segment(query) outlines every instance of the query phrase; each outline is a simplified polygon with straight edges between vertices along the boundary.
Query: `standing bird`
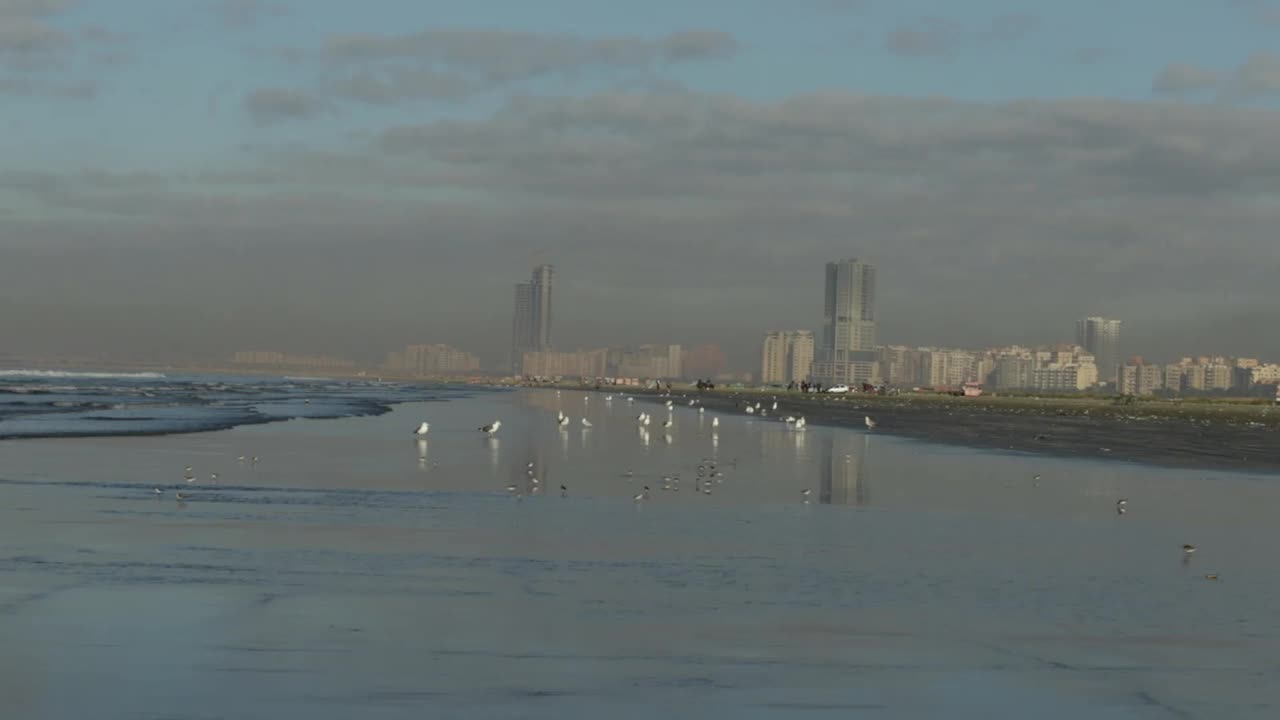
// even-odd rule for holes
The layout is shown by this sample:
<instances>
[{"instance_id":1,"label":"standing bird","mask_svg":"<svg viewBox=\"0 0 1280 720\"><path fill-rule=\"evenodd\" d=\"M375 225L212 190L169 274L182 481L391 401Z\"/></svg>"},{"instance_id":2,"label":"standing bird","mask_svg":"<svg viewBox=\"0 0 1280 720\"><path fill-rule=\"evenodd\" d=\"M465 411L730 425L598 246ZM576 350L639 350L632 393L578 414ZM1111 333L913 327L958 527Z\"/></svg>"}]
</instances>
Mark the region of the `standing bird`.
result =
<instances>
[{"instance_id":1,"label":"standing bird","mask_svg":"<svg viewBox=\"0 0 1280 720\"><path fill-rule=\"evenodd\" d=\"M867 429L873 429L877 426L877 422L872 419L868 416L864 416L864 421Z\"/></svg>"},{"instance_id":2,"label":"standing bird","mask_svg":"<svg viewBox=\"0 0 1280 720\"><path fill-rule=\"evenodd\" d=\"M562 415L558 418L557 423L559 427L565 427L569 424L570 420L567 416Z\"/></svg>"},{"instance_id":3,"label":"standing bird","mask_svg":"<svg viewBox=\"0 0 1280 720\"><path fill-rule=\"evenodd\" d=\"M806 505L808 503L811 494L811 490L806 488L801 493L803 501Z\"/></svg>"},{"instance_id":4,"label":"standing bird","mask_svg":"<svg viewBox=\"0 0 1280 720\"><path fill-rule=\"evenodd\" d=\"M749 414L754 414L755 410L755 408L749 405L746 408L746 413Z\"/></svg>"},{"instance_id":5,"label":"standing bird","mask_svg":"<svg viewBox=\"0 0 1280 720\"><path fill-rule=\"evenodd\" d=\"M568 493L567 488L564 484L560 484L560 498L568 498Z\"/></svg>"},{"instance_id":6,"label":"standing bird","mask_svg":"<svg viewBox=\"0 0 1280 720\"><path fill-rule=\"evenodd\" d=\"M414 434L421 436L428 434L429 430L429 423L423 420L418 427L414 432Z\"/></svg>"},{"instance_id":7,"label":"standing bird","mask_svg":"<svg viewBox=\"0 0 1280 720\"><path fill-rule=\"evenodd\" d=\"M714 417L712 420L712 427L714 428L718 428L720 423L718 417Z\"/></svg>"},{"instance_id":8,"label":"standing bird","mask_svg":"<svg viewBox=\"0 0 1280 720\"><path fill-rule=\"evenodd\" d=\"M795 425L795 430L802 430L806 427L807 423L806 419L802 416L796 420Z\"/></svg>"},{"instance_id":9,"label":"standing bird","mask_svg":"<svg viewBox=\"0 0 1280 720\"><path fill-rule=\"evenodd\" d=\"M593 425L586 417L581 418L581 423L582 427L587 428L591 428Z\"/></svg>"},{"instance_id":10,"label":"standing bird","mask_svg":"<svg viewBox=\"0 0 1280 720\"><path fill-rule=\"evenodd\" d=\"M496 420L490 424L481 427L479 430L491 436L495 434L501 427L501 420Z\"/></svg>"},{"instance_id":11,"label":"standing bird","mask_svg":"<svg viewBox=\"0 0 1280 720\"><path fill-rule=\"evenodd\" d=\"M646 484L643 488L642 492L637 494L633 496L633 502L638 503L648 499L649 495L649 488Z\"/></svg>"},{"instance_id":12,"label":"standing bird","mask_svg":"<svg viewBox=\"0 0 1280 720\"><path fill-rule=\"evenodd\" d=\"M705 408L701 406L699 406L697 410L699 414L701 414L705 413Z\"/></svg>"},{"instance_id":13,"label":"standing bird","mask_svg":"<svg viewBox=\"0 0 1280 720\"><path fill-rule=\"evenodd\" d=\"M673 422L670 418L665 421L664 421L662 426L669 429L669 428L673 427Z\"/></svg>"}]
</instances>

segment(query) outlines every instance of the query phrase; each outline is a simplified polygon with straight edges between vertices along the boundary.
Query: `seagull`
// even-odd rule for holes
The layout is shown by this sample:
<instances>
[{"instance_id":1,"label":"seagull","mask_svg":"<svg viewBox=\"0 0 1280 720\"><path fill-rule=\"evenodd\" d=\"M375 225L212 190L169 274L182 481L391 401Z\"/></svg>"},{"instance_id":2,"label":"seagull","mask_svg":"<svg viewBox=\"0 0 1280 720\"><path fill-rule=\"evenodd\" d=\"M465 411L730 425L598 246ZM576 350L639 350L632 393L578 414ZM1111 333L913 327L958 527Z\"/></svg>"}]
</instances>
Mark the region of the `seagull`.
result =
<instances>
[{"instance_id":1,"label":"seagull","mask_svg":"<svg viewBox=\"0 0 1280 720\"><path fill-rule=\"evenodd\" d=\"M163 495L163 491L160 487L159 489L158 487L153 490L154 494L158 496Z\"/></svg>"},{"instance_id":2,"label":"seagull","mask_svg":"<svg viewBox=\"0 0 1280 720\"><path fill-rule=\"evenodd\" d=\"M189 484L193 483L196 479L193 475L188 475L183 479Z\"/></svg>"},{"instance_id":3,"label":"seagull","mask_svg":"<svg viewBox=\"0 0 1280 720\"><path fill-rule=\"evenodd\" d=\"M491 436L497 432L501 426L501 420L496 420L492 423L479 428L479 430Z\"/></svg>"},{"instance_id":4,"label":"seagull","mask_svg":"<svg viewBox=\"0 0 1280 720\"><path fill-rule=\"evenodd\" d=\"M643 423L645 426L649 426L651 422L651 416L650 416L646 413L644 417Z\"/></svg>"},{"instance_id":5,"label":"seagull","mask_svg":"<svg viewBox=\"0 0 1280 720\"><path fill-rule=\"evenodd\" d=\"M637 494L633 496L633 502L639 503L647 499L648 499L649 487L645 485L642 492Z\"/></svg>"},{"instance_id":6,"label":"seagull","mask_svg":"<svg viewBox=\"0 0 1280 720\"><path fill-rule=\"evenodd\" d=\"M1182 547L1183 552L1187 555L1189 555L1196 552L1197 548L1193 545L1188 544L1184 544Z\"/></svg>"},{"instance_id":7,"label":"seagull","mask_svg":"<svg viewBox=\"0 0 1280 720\"><path fill-rule=\"evenodd\" d=\"M714 417L712 421L712 427L714 428L719 426L719 419L718 417Z\"/></svg>"},{"instance_id":8,"label":"seagull","mask_svg":"<svg viewBox=\"0 0 1280 720\"><path fill-rule=\"evenodd\" d=\"M180 502L185 500L189 497L180 492L175 492L175 499Z\"/></svg>"},{"instance_id":9,"label":"seagull","mask_svg":"<svg viewBox=\"0 0 1280 720\"><path fill-rule=\"evenodd\" d=\"M244 455L242 455L237 457L237 462L243 463L246 459Z\"/></svg>"},{"instance_id":10,"label":"seagull","mask_svg":"<svg viewBox=\"0 0 1280 720\"><path fill-rule=\"evenodd\" d=\"M258 456L254 455L256 456L252 456L251 460L251 464L257 464L259 460Z\"/></svg>"},{"instance_id":11,"label":"seagull","mask_svg":"<svg viewBox=\"0 0 1280 720\"><path fill-rule=\"evenodd\" d=\"M697 410L699 414L705 413L705 408L701 406L699 406Z\"/></svg>"},{"instance_id":12,"label":"seagull","mask_svg":"<svg viewBox=\"0 0 1280 720\"><path fill-rule=\"evenodd\" d=\"M513 494L517 492L519 488L516 484L511 484L506 487L506 491Z\"/></svg>"},{"instance_id":13,"label":"seagull","mask_svg":"<svg viewBox=\"0 0 1280 720\"><path fill-rule=\"evenodd\" d=\"M778 404L775 400L772 404L771 409L776 412L778 408Z\"/></svg>"},{"instance_id":14,"label":"seagull","mask_svg":"<svg viewBox=\"0 0 1280 720\"><path fill-rule=\"evenodd\" d=\"M413 433L420 436L425 435L429 432L429 422L423 421Z\"/></svg>"},{"instance_id":15,"label":"seagull","mask_svg":"<svg viewBox=\"0 0 1280 720\"><path fill-rule=\"evenodd\" d=\"M800 430L804 429L807 423L806 419L803 416L796 420L795 425L795 429Z\"/></svg>"},{"instance_id":16,"label":"seagull","mask_svg":"<svg viewBox=\"0 0 1280 720\"><path fill-rule=\"evenodd\" d=\"M792 424L796 422L796 418L792 416L787 416L784 420L784 422L788 424Z\"/></svg>"},{"instance_id":17,"label":"seagull","mask_svg":"<svg viewBox=\"0 0 1280 720\"><path fill-rule=\"evenodd\" d=\"M807 503L809 502L809 498L811 494L811 490L806 488L807 489L802 490L801 494L803 499L803 502Z\"/></svg>"},{"instance_id":18,"label":"seagull","mask_svg":"<svg viewBox=\"0 0 1280 720\"><path fill-rule=\"evenodd\" d=\"M872 419L868 416L864 416L864 421L867 429L874 429L878 423Z\"/></svg>"},{"instance_id":19,"label":"seagull","mask_svg":"<svg viewBox=\"0 0 1280 720\"><path fill-rule=\"evenodd\" d=\"M564 427L568 425L570 421L567 416L561 415L558 419L557 423L560 427Z\"/></svg>"},{"instance_id":20,"label":"seagull","mask_svg":"<svg viewBox=\"0 0 1280 720\"><path fill-rule=\"evenodd\" d=\"M756 409L751 406L747 406L746 409L747 414L754 414L755 410Z\"/></svg>"},{"instance_id":21,"label":"seagull","mask_svg":"<svg viewBox=\"0 0 1280 720\"><path fill-rule=\"evenodd\" d=\"M210 480L215 481L217 480L219 476L218 473L211 473L210 476Z\"/></svg>"},{"instance_id":22,"label":"seagull","mask_svg":"<svg viewBox=\"0 0 1280 720\"><path fill-rule=\"evenodd\" d=\"M593 425L586 417L581 418L581 423L582 427L587 428L591 428Z\"/></svg>"},{"instance_id":23,"label":"seagull","mask_svg":"<svg viewBox=\"0 0 1280 720\"><path fill-rule=\"evenodd\" d=\"M563 498L566 498L568 493L566 485L560 484L560 490L561 494L559 495Z\"/></svg>"},{"instance_id":24,"label":"seagull","mask_svg":"<svg viewBox=\"0 0 1280 720\"><path fill-rule=\"evenodd\" d=\"M663 422L663 427L666 428L670 428L673 426L673 422L670 418Z\"/></svg>"},{"instance_id":25,"label":"seagull","mask_svg":"<svg viewBox=\"0 0 1280 720\"><path fill-rule=\"evenodd\" d=\"M670 410L673 406L673 401L669 400L667 401L666 402L666 407Z\"/></svg>"},{"instance_id":26,"label":"seagull","mask_svg":"<svg viewBox=\"0 0 1280 720\"><path fill-rule=\"evenodd\" d=\"M691 399L688 404L691 407L695 406L696 402L696 400L693 400Z\"/></svg>"}]
</instances>

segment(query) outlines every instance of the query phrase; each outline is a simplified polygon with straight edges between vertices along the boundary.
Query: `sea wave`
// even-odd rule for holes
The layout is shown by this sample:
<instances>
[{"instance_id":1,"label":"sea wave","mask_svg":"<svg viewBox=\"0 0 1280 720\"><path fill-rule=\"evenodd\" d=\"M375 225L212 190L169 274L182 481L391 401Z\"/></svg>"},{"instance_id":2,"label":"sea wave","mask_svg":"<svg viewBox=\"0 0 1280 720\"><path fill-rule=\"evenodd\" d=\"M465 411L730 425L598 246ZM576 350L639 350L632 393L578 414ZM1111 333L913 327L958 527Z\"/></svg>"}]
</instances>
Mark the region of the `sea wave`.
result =
<instances>
[{"instance_id":1,"label":"sea wave","mask_svg":"<svg viewBox=\"0 0 1280 720\"><path fill-rule=\"evenodd\" d=\"M168 376L161 373L151 372L116 373L104 372L80 372L51 370L15 369L13 370L0 370L0 377L53 378L117 379L164 379Z\"/></svg>"}]
</instances>

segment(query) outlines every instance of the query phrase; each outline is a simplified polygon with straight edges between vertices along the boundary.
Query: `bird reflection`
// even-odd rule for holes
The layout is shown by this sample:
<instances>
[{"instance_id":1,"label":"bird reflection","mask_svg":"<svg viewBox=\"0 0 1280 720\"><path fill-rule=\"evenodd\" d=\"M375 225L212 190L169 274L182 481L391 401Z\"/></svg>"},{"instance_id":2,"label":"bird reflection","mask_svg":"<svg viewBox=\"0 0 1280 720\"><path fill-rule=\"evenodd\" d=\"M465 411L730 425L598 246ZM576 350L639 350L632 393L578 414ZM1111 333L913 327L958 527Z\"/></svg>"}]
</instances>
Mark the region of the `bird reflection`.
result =
<instances>
[{"instance_id":1,"label":"bird reflection","mask_svg":"<svg viewBox=\"0 0 1280 720\"><path fill-rule=\"evenodd\" d=\"M429 447L427 439L419 439L415 442L417 450L417 464L420 469L425 470L428 462L428 449Z\"/></svg>"},{"instance_id":2,"label":"bird reflection","mask_svg":"<svg viewBox=\"0 0 1280 720\"><path fill-rule=\"evenodd\" d=\"M869 452L870 436L865 434L859 437L850 435L837 438L836 433L823 433L823 459L820 463L820 482L819 503L833 505L851 505L859 508L868 505L870 500L869 483L866 461Z\"/></svg>"}]
</instances>

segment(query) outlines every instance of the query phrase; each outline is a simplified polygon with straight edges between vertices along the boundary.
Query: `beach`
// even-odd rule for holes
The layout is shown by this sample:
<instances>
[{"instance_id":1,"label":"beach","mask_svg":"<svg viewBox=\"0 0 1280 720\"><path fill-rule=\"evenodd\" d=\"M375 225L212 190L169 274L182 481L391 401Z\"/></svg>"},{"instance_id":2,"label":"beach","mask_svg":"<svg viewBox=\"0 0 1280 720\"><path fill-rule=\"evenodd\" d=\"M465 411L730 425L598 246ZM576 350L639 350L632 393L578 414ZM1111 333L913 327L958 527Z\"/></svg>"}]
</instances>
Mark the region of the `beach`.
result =
<instances>
[{"instance_id":1,"label":"beach","mask_svg":"<svg viewBox=\"0 0 1280 720\"><path fill-rule=\"evenodd\" d=\"M289 421L162 437L20 439L0 444L0 716L18 718L620 718L921 718L1272 718L1280 711L1280 618L1271 601L1280 590L1269 551L1280 539L1273 517L1280 492L1274 473L1160 466L1105 458L922 442L895 428L899 418L881 407L876 431L857 429L854 400L802 431L703 399L709 409L666 408L602 392L524 390L397 405L383 415ZM496 419L504 423L492 440L476 430ZM422 419L432 423L425 439L411 434ZM655 418L646 431L634 419L644 410Z\"/></svg>"}]
</instances>

